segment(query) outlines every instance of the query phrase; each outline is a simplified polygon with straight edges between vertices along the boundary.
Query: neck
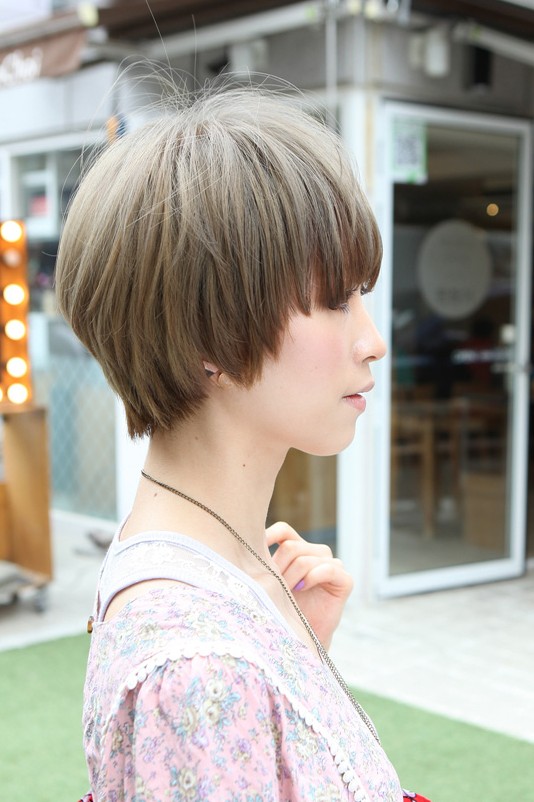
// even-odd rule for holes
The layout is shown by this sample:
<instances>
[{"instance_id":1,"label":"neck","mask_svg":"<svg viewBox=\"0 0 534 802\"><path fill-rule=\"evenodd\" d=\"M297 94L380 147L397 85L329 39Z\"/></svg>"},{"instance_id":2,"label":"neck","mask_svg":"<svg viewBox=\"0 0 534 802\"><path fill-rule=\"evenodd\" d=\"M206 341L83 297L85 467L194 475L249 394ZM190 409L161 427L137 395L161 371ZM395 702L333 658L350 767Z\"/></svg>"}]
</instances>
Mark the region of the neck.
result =
<instances>
[{"instance_id":1,"label":"neck","mask_svg":"<svg viewBox=\"0 0 534 802\"><path fill-rule=\"evenodd\" d=\"M205 414L200 414L170 432L158 432L152 438L145 466L146 472L158 480L203 504L218 515L261 555L268 556L265 540L265 523L276 477L286 453L275 453L264 444L255 441L251 433L229 429ZM197 538L238 563L248 559L241 546L226 532L221 524L204 511L182 498L143 479L140 484L131 518L140 517L139 526L150 517L156 519L148 528L172 528Z\"/></svg>"}]
</instances>

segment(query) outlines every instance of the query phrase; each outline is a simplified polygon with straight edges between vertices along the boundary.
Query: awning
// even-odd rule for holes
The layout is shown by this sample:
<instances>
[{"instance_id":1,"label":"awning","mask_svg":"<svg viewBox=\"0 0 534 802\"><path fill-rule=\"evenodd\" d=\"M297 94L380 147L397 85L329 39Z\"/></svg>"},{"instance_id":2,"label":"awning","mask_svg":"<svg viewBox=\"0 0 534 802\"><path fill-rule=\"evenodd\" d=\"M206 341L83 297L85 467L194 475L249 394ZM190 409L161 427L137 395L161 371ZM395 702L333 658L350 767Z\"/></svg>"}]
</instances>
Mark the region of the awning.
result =
<instances>
[{"instance_id":1,"label":"awning","mask_svg":"<svg viewBox=\"0 0 534 802\"><path fill-rule=\"evenodd\" d=\"M109 38L116 41L145 41L199 29L206 25L213 25L274 9L303 3L303 0L230 0L226 3L219 0L149 0L115 0L98 9L100 24L107 30ZM534 36L534 0L437 0L402 0L401 4L414 12L426 14L453 23L469 20L507 34L531 41ZM364 0L353 0L350 4L354 13L361 13L365 5Z\"/></svg>"},{"instance_id":2,"label":"awning","mask_svg":"<svg viewBox=\"0 0 534 802\"><path fill-rule=\"evenodd\" d=\"M44 77L54 77L66 74L77 70L81 63L81 56L86 40L87 32L84 27L33 41L17 47L0 50L0 88L4 88L18 85Z\"/></svg>"},{"instance_id":3,"label":"awning","mask_svg":"<svg viewBox=\"0 0 534 802\"><path fill-rule=\"evenodd\" d=\"M534 3L530 0L520 0L520 2L511 2L511 0L412 0L411 7L414 12L428 14L452 23L463 22L467 20L507 35L516 37L532 42L534 35Z\"/></svg>"}]
</instances>

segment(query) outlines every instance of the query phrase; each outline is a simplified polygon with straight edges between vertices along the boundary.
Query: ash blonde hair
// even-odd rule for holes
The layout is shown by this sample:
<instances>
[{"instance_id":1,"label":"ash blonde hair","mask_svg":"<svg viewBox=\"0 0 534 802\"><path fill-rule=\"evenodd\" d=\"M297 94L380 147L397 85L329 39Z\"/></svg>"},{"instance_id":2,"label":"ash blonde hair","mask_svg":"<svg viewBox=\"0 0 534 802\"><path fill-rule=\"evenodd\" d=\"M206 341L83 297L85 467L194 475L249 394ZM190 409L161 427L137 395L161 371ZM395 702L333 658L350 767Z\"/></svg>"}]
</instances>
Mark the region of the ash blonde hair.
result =
<instances>
[{"instance_id":1,"label":"ash blonde hair","mask_svg":"<svg viewBox=\"0 0 534 802\"><path fill-rule=\"evenodd\" d=\"M338 136L287 98L258 89L233 89L201 94L109 146L85 176L71 206L61 240L56 273L59 307L79 338L100 363L108 381L124 402L131 437L169 428L192 413L207 396L203 359L213 363L236 381L248 387L260 376L265 355L276 356L291 313L309 313L314 305L336 308L354 287L373 287L381 261L381 244L376 222Z\"/></svg>"}]
</instances>

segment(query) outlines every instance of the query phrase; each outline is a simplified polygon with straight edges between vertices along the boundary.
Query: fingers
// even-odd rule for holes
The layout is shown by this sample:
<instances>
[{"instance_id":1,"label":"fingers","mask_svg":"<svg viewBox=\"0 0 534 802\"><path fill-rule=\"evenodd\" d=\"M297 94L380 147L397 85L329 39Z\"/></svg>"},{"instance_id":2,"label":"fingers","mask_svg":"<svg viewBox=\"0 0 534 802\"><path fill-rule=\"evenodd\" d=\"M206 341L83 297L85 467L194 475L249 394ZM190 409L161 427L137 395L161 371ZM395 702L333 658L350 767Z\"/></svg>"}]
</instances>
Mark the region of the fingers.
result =
<instances>
[{"instance_id":1,"label":"fingers","mask_svg":"<svg viewBox=\"0 0 534 802\"><path fill-rule=\"evenodd\" d=\"M322 562L311 569L304 578L302 585L296 593L316 587L320 587L328 592L332 596L344 601L348 598L354 587L354 582L351 576L344 570L343 565L339 559L335 558L327 562Z\"/></svg>"},{"instance_id":2,"label":"fingers","mask_svg":"<svg viewBox=\"0 0 534 802\"><path fill-rule=\"evenodd\" d=\"M333 554L331 549L327 545L311 543L302 538L295 529L284 522L278 522L266 529L266 540L269 547L276 544L278 547L276 554L279 555L279 561L281 554L287 554L289 559L298 554L312 554L319 557L328 558L332 558ZM282 567L280 561L278 566Z\"/></svg>"},{"instance_id":3,"label":"fingers","mask_svg":"<svg viewBox=\"0 0 534 802\"><path fill-rule=\"evenodd\" d=\"M321 544L312 544L300 539L300 541L286 541L280 545L273 556L273 559L281 572L285 577L291 570L291 575L297 570L301 572L299 579L303 577L305 572L320 563L334 561L334 558L331 550L328 546ZM340 565L342 564L338 559L336 562Z\"/></svg>"},{"instance_id":4,"label":"fingers","mask_svg":"<svg viewBox=\"0 0 534 802\"><path fill-rule=\"evenodd\" d=\"M292 562L283 574L288 586L297 593L309 590L315 587L320 587L331 595L341 599L348 598L353 588L353 581L351 576L344 570L343 565L339 559L335 558L326 561L320 558L306 557L299 557Z\"/></svg>"},{"instance_id":5,"label":"fingers","mask_svg":"<svg viewBox=\"0 0 534 802\"><path fill-rule=\"evenodd\" d=\"M270 539L270 546L275 542L278 546L273 558L279 569L284 576L291 566L302 565L302 560L306 558L324 562L333 559L333 554L331 549L327 545L310 543L303 539L293 530L294 536L290 535L286 532L282 532L283 538L277 536L275 540Z\"/></svg>"},{"instance_id":6,"label":"fingers","mask_svg":"<svg viewBox=\"0 0 534 802\"><path fill-rule=\"evenodd\" d=\"M308 555L301 555L287 563L285 562L281 565L276 559L276 554L274 559L277 563L280 571L290 589L299 591L310 587L309 574L323 562L321 558Z\"/></svg>"},{"instance_id":7,"label":"fingers","mask_svg":"<svg viewBox=\"0 0 534 802\"><path fill-rule=\"evenodd\" d=\"M280 544L287 540L302 540L297 531L288 524L284 522L277 522L266 529L266 534L267 544L269 547L275 544Z\"/></svg>"},{"instance_id":8,"label":"fingers","mask_svg":"<svg viewBox=\"0 0 534 802\"><path fill-rule=\"evenodd\" d=\"M297 592L321 585L331 593L342 598L347 598L353 588L353 581L350 575L344 570L342 562L333 556L332 550L327 545L310 543L302 538L295 529L283 522L277 522L266 530L267 546L278 545L273 558L289 587Z\"/></svg>"}]
</instances>

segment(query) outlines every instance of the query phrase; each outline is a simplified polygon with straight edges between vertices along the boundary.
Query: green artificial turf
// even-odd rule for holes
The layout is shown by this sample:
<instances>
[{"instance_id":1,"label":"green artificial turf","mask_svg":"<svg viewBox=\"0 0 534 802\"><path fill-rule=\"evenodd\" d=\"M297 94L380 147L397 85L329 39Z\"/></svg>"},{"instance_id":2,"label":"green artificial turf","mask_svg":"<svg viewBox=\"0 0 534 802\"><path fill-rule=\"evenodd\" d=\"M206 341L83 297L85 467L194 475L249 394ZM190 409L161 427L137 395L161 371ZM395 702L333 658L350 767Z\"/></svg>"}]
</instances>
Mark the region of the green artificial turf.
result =
<instances>
[{"instance_id":1,"label":"green artificial turf","mask_svg":"<svg viewBox=\"0 0 534 802\"><path fill-rule=\"evenodd\" d=\"M0 802L76 802L89 788L82 746L81 712L83 683L89 642L89 635L67 638L0 653Z\"/></svg>"},{"instance_id":2,"label":"green artificial turf","mask_svg":"<svg viewBox=\"0 0 534 802\"><path fill-rule=\"evenodd\" d=\"M66 638L0 654L0 802L75 802L89 789L81 744L81 698L89 636ZM534 800L534 745L449 719L357 690L356 695L376 724L383 744L405 787L427 796L434 802L493 802Z\"/></svg>"},{"instance_id":3,"label":"green artificial turf","mask_svg":"<svg viewBox=\"0 0 534 802\"><path fill-rule=\"evenodd\" d=\"M534 744L523 741L450 719L361 691L355 691L356 697L374 721L385 749L397 771L404 787L428 797L433 802L503 802L507 800L534 801Z\"/></svg>"}]
</instances>

